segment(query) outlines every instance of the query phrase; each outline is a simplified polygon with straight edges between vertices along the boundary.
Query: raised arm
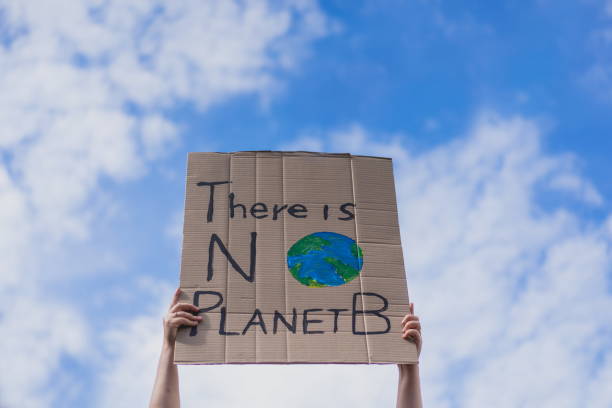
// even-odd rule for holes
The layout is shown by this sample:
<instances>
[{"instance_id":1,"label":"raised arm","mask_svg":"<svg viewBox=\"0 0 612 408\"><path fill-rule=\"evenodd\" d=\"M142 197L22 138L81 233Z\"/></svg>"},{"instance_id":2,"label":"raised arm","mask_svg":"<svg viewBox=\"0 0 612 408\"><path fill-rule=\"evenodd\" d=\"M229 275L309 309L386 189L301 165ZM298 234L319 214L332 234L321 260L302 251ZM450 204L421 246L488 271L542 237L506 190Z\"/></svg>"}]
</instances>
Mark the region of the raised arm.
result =
<instances>
[{"instance_id":1,"label":"raised arm","mask_svg":"<svg viewBox=\"0 0 612 408\"><path fill-rule=\"evenodd\" d=\"M202 320L202 316L196 316L192 313L198 313L198 308L190 304L184 303L179 303L181 289L176 289L174 296L168 312L163 320L164 336L161 354L158 365L156 377L149 408L179 408L180 406L178 371L174 361L174 352L175 344L178 328L183 325L190 326L195 326Z\"/></svg>"},{"instance_id":2,"label":"raised arm","mask_svg":"<svg viewBox=\"0 0 612 408\"><path fill-rule=\"evenodd\" d=\"M420 385L419 366L418 364L399 364L399 377L397 401L397 408L422 408L422 398ZM417 347L417 351L419 355L422 347L421 326L418 316L414 315L414 304L410 303L410 313L403 318L402 325L402 337L407 340L414 342Z\"/></svg>"}]
</instances>

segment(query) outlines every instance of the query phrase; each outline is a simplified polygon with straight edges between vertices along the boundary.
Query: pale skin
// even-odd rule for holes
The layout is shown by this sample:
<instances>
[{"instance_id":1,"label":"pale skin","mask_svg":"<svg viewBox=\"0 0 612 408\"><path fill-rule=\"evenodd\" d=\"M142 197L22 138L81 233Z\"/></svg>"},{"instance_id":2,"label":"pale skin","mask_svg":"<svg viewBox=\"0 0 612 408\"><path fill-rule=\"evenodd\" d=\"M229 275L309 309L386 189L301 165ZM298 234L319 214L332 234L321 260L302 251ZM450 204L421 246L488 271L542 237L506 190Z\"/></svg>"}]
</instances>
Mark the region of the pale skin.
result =
<instances>
[{"instance_id":1,"label":"pale skin","mask_svg":"<svg viewBox=\"0 0 612 408\"><path fill-rule=\"evenodd\" d=\"M399 376L397 400L397 408L422 408L422 399L420 383L419 368L419 364L398 364L399 372ZM406 340L413 342L417 348L417 352L420 356L422 346L421 325L418 317L414 313L414 304L410 302L410 313L405 316L402 321L402 337Z\"/></svg>"},{"instance_id":2,"label":"pale skin","mask_svg":"<svg viewBox=\"0 0 612 408\"><path fill-rule=\"evenodd\" d=\"M174 354L175 344L178 328L182 326L195 326L201 322L203 318L192 313L198 313L198 308L191 304L178 302L182 291L178 288L174 294L172 302L163 320L164 334L162 349L158 365L156 377L149 408L180 408L180 401L178 371L177 367L174 363ZM397 408L422 408L422 402L418 364L399 364L399 376L397 400ZM402 337L416 345L419 355L422 347L421 326L418 316L414 315L414 305L410 303L410 313L406 315L402 321Z\"/></svg>"}]
</instances>

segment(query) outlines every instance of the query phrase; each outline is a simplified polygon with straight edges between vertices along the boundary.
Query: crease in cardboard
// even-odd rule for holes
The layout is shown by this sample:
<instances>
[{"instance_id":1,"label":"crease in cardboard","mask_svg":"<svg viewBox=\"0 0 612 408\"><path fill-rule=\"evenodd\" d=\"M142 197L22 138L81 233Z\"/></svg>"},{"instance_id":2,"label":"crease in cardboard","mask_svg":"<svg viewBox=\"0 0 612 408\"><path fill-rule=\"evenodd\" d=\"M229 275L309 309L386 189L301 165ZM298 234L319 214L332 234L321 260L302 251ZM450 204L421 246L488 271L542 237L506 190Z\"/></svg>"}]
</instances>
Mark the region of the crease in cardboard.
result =
<instances>
[{"instance_id":1,"label":"crease in cardboard","mask_svg":"<svg viewBox=\"0 0 612 408\"><path fill-rule=\"evenodd\" d=\"M285 157L281 155L281 183L283 204L287 202L285 192L286 192L285 183ZM287 284L287 275L286 273L283 274L284 290L284 297L285 303L284 307L285 313L288 309L288 302L287 295L288 291ZM287 247L286 235L286 224L284 216L282 219L283 226L282 227L283 236L282 245L282 249L281 253L283 253ZM285 347L286 361L290 361L290 354L289 350L290 346L289 337L288 331L285 336Z\"/></svg>"},{"instance_id":2,"label":"crease in cardboard","mask_svg":"<svg viewBox=\"0 0 612 408\"><path fill-rule=\"evenodd\" d=\"M355 216L354 220L355 236L355 240L359 246L361 242L359 237L358 224L358 220L359 206L356 198L355 191L355 180L353 166L353 159L352 157L348 159L350 163L351 181L353 199L353 203L355 203ZM368 363L371 363L371 356L368 336L366 334L365 340ZM364 293L363 278L362 273L359 273L359 278L361 293ZM361 296L362 310L366 310L363 296ZM364 326L366 331L368 331L366 320L364 315L362 315L364 322Z\"/></svg>"},{"instance_id":3,"label":"crease in cardboard","mask_svg":"<svg viewBox=\"0 0 612 408\"><path fill-rule=\"evenodd\" d=\"M258 156L259 155L255 154L253 162L253 167L250 173L254 175L253 180L254 197L256 202L258 202L258 187L257 160ZM257 333L259 332L254 332L252 344L252 348L255 358L255 362L259 361L258 355L257 344ZM257 296L257 288L259 284L259 277L256 273L255 280L255 284L253 288L254 296L254 307L258 309ZM256 218L254 224L254 229L257 234L258 221Z\"/></svg>"},{"instance_id":4,"label":"crease in cardboard","mask_svg":"<svg viewBox=\"0 0 612 408\"><path fill-rule=\"evenodd\" d=\"M229 302L229 296L227 295L229 291L229 287L230 265L227 261L226 276L226 286L225 284L226 292L226 306L229 310L230 305ZM233 162L232 158L233 156L229 154L228 165L229 170L228 179L230 182L229 186L229 191L231 191L232 169ZM228 361L228 354L229 340L227 336L224 336L224 357L223 359L226 364ZM227 226L227 245L231 247L231 224L228 219Z\"/></svg>"},{"instance_id":5,"label":"crease in cardboard","mask_svg":"<svg viewBox=\"0 0 612 408\"><path fill-rule=\"evenodd\" d=\"M255 198L256 202L259 202L259 190L258 186L259 176L258 159L259 155L256 153L254 163L253 174L255 175L254 180L254 184ZM255 361L258 362L260 361L259 355L259 351L257 347L257 340L259 331L255 333L254 339L254 343ZM258 293L259 281L256 275L255 282L255 307L258 308ZM258 231L259 223L259 219L255 219L255 232L259 234L259 229Z\"/></svg>"}]
</instances>

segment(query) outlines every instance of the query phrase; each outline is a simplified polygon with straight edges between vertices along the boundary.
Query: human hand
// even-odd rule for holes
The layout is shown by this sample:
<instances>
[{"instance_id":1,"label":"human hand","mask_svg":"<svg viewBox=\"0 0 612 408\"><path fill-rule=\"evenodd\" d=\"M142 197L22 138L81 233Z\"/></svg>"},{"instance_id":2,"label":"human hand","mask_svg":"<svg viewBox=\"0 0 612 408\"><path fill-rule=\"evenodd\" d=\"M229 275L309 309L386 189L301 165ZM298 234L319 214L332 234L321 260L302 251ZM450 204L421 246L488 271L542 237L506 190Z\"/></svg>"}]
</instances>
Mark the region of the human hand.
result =
<instances>
[{"instance_id":1,"label":"human hand","mask_svg":"<svg viewBox=\"0 0 612 408\"><path fill-rule=\"evenodd\" d=\"M418 316L414 315L414 304L410 302L410 313L406 315L402 321L402 338L409 341L413 342L417 348L417 354L420 355L421 350L422 346L421 325Z\"/></svg>"},{"instance_id":2,"label":"human hand","mask_svg":"<svg viewBox=\"0 0 612 408\"><path fill-rule=\"evenodd\" d=\"M188 303L179 303L179 299L182 292L180 288L177 288L174 294L172 302L166 315L163 320L164 330L164 340L166 345L170 346L174 346L176 340L178 328L182 326L196 326L202 321L203 317L194 315L193 313L198 313L200 308Z\"/></svg>"},{"instance_id":3,"label":"human hand","mask_svg":"<svg viewBox=\"0 0 612 408\"><path fill-rule=\"evenodd\" d=\"M398 392L397 401L397 408L407 408L422 408L423 404L420 386L419 364L398 364L399 372ZM418 316L414 315L414 304L410 303L409 312L402 321L402 338L412 342L416 345L417 351L417 355L420 355L422 345L421 326Z\"/></svg>"}]
</instances>

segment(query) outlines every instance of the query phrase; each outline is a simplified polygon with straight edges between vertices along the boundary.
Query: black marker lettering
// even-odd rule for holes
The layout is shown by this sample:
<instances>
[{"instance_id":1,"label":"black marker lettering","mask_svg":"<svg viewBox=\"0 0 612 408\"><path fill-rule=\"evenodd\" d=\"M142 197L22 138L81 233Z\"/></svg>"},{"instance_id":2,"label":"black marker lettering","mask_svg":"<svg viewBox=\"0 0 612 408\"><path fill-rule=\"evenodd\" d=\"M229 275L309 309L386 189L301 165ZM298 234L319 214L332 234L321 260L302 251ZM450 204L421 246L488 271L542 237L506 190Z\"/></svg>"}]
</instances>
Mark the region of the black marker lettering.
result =
<instances>
[{"instance_id":1,"label":"black marker lettering","mask_svg":"<svg viewBox=\"0 0 612 408\"><path fill-rule=\"evenodd\" d=\"M288 207L288 205L286 204L279 207L278 204L275 204L273 208L273 220L277 220L278 218L278 214Z\"/></svg>"},{"instance_id":2,"label":"black marker lettering","mask_svg":"<svg viewBox=\"0 0 612 408\"><path fill-rule=\"evenodd\" d=\"M267 217L268 215L267 213L268 209L265 203L261 203L260 202L253 204L250 210L251 215L255 218L260 219ZM255 215L258 213L264 213L266 214L259 215Z\"/></svg>"},{"instance_id":3,"label":"black marker lettering","mask_svg":"<svg viewBox=\"0 0 612 408\"><path fill-rule=\"evenodd\" d=\"M220 320L219 335L225 335L223 336L234 335L238 335L241 333L235 332L226 332L226 317L227 313L225 307L220 308L220 315L221 313Z\"/></svg>"},{"instance_id":4,"label":"black marker lettering","mask_svg":"<svg viewBox=\"0 0 612 408\"><path fill-rule=\"evenodd\" d=\"M227 184L231 182L229 181L220 181L218 182L199 182L198 181L197 186L210 186L210 191L208 208L207 213L207 222L212 222L213 218L214 204L214 187L217 185Z\"/></svg>"},{"instance_id":5,"label":"black marker lettering","mask_svg":"<svg viewBox=\"0 0 612 408\"><path fill-rule=\"evenodd\" d=\"M386 311L388 307L388 303L387 299L380 295L375 293L358 293L353 294L352 321L352 330L353 334L359 335L363 335L384 334L390 331L391 324L388 318L379 312ZM356 318L358 314L366 315L367 314L377 316L385 320L388 327L384 330L378 331L356 331ZM382 308L373 310L357 310L357 296L372 296L377 297L383 301L383 305Z\"/></svg>"},{"instance_id":6,"label":"black marker lettering","mask_svg":"<svg viewBox=\"0 0 612 408\"><path fill-rule=\"evenodd\" d=\"M249 282L253 282L255 278L256 254L256 244L257 232L251 232L250 257L249 276L244 271L231 255L217 234L213 233L210 240L208 255L208 262L207 281L210 281L213 277L213 269L214 249L215 243L217 243L222 253L228 260L232 267L243 276L243 278Z\"/></svg>"},{"instance_id":7,"label":"black marker lettering","mask_svg":"<svg viewBox=\"0 0 612 408\"><path fill-rule=\"evenodd\" d=\"M348 309L326 309L329 311L334 313L334 326L333 333L336 333L338 329L338 318L340 313L344 311L348 311Z\"/></svg>"},{"instance_id":8,"label":"black marker lettering","mask_svg":"<svg viewBox=\"0 0 612 408\"><path fill-rule=\"evenodd\" d=\"M195 291L193 297L193 303L196 307L200 307L200 297L206 295L214 295L218 297L217 302L212 306L200 308L196 315L207 312L216 308L220 306L223 302L223 297L221 293L214 291ZM189 336L193 336L197 335L197 326L191 327Z\"/></svg>"},{"instance_id":9,"label":"black marker lettering","mask_svg":"<svg viewBox=\"0 0 612 408\"><path fill-rule=\"evenodd\" d=\"M348 215L344 217L338 217L339 220L352 220L354 217L354 213L346 208L350 207L353 208L356 206L352 203L345 203L340 206L340 211Z\"/></svg>"},{"instance_id":10,"label":"black marker lettering","mask_svg":"<svg viewBox=\"0 0 612 408\"><path fill-rule=\"evenodd\" d=\"M297 218L306 218L308 214L301 215L298 213L307 213L307 209L304 205L300 204L294 204L287 210L290 215Z\"/></svg>"},{"instance_id":11,"label":"black marker lettering","mask_svg":"<svg viewBox=\"0 0 612 408\"><path fill-rule=\"evenodd\" d=\"M293 324L289 324L285 318L281 313L276 310L275 309L273 320L274 318L273 327L273 334L277 334L278 323L279 319L287 328L287 329L293 333L296 333L297 316L297 312L295 308L293 308L292 323Z\"/></svg>"},{"instance_id":12,"label":"black marker lettering","mask_svg":"<svg viewBox=\"0 0 612 408\"><path fill-rule=\"evenodd\" d=\"M245 335L251 326L258 325L260 326L264 334L267 334L267 332L263 317L260 310L256 308L252 316L242 333L242 335ZM255 321L255 320L257 316L258 321Z\"/></svg>"},{"instance_id":13,"label":"black marker lettering","mask_svg":"<svg viewBox=\"0 0 612 408\"><path fill-rule=\"evenodd\" d=\"M303 311L303 333L306 334L322 334L325 332L323 331L309 331L308 328L308 324L313 323L322 323L322 320L314 319L316 320L309 320L307 316L309 312L318 312L324 310L322 309L307 309Z\"/></svg>"},{"instance_id":14,"label":"black marker lettering","mask_svg":"<svg viewBox=\"0 0 612 408\"><path fill-rule=\"evenodd\" d=\"M324 220L327 220L329 216L329 205L325 204L323 208L323 214Z\"/></svg>"},{"instance_id":15,"label":"black marker lettering","mask_svg":"<svg viewBox=\"0 0 612 408\"><path fill-rule=\"evenodd\" d=\"M234 219L235 212L235 208L239 207L240 208L242 209L243 213L243 218L247 217L246 209L245 205L238 203L239 204L234 204L235 195L233 192L229 194L229 201L230 217Z\"/></svg>"}]
</instances>

